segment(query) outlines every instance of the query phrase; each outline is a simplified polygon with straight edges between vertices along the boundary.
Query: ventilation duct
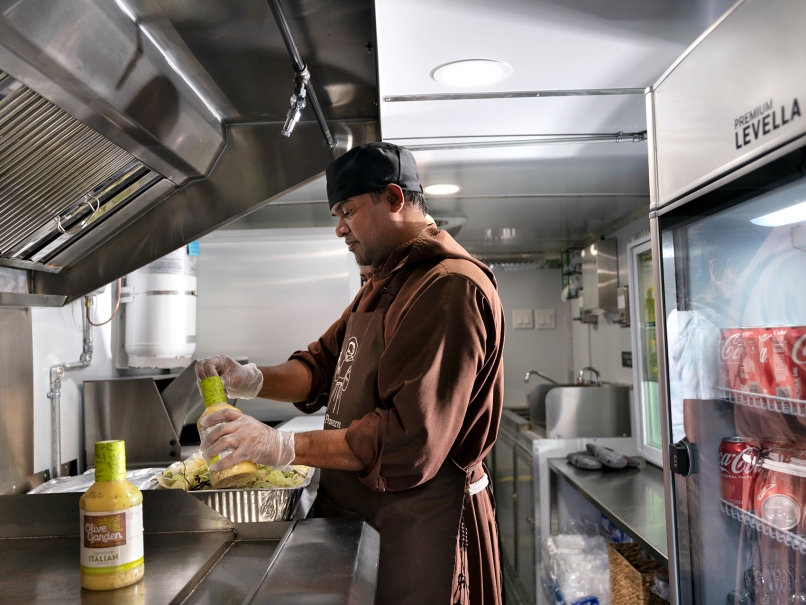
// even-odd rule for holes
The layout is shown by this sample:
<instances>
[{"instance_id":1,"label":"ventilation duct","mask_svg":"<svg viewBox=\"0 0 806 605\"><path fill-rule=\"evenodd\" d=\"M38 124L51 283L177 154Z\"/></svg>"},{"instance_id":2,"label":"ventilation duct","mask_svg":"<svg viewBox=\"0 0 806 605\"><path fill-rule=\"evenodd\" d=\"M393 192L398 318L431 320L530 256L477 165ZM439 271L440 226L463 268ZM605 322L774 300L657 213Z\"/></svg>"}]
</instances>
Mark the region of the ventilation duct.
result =
<instances>
[{"instance_id":1,"label":"ventilation duct","mask_svg":"<svg viewBox=\"0 0 806 605\"><path fill-rule=\"evenodd\" d=\"M228 0L153 2L146 0L77 0L69 2L17 0L0 12L0 306L66 304L263 206L284 193L319 176L334 158L354 146L380 139L373 0L283 0L283 36L265 0L234 3ZM288 107L289 82L295 74L289 63L285 39L298 42L298 53L317 82L321 112L302 114L290 139L281 135ZM320 123L326 125L333 138L323 147Z\"/></svg>"},{"instance_id":2,"label":"ventilation duct","mask_svg":"<svg viewBox=\"0 0 806 605\"><path fill-rule=\"evenodd\" d=\"M73 239L92 229L161 178L115 144L5 73L0 71L0 257L44 264Z\"/></svg>"}]
</instances>

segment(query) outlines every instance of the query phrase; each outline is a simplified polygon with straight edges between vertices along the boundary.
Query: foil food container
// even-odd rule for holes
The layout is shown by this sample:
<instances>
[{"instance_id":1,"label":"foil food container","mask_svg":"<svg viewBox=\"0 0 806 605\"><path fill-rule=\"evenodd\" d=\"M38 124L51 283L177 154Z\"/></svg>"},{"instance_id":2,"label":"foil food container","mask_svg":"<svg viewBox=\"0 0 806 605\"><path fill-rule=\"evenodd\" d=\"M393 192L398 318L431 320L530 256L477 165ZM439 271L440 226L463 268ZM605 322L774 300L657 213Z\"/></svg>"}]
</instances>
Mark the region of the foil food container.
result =
<instances>
[{"instance_id":1,"label":"foil food container","mask_svg":"<svg viewBox=\"0 0 806 605\"><path fill-rule=\"evenodd\" d=\"M191 491L190 493L226 518L233 522L266 522L288 520L292 519L299 503L303 492L309 487L316 468L311 467L302 485L295 487L283 487L260 489L227 489Z\"/></svg>"}]
</instances>

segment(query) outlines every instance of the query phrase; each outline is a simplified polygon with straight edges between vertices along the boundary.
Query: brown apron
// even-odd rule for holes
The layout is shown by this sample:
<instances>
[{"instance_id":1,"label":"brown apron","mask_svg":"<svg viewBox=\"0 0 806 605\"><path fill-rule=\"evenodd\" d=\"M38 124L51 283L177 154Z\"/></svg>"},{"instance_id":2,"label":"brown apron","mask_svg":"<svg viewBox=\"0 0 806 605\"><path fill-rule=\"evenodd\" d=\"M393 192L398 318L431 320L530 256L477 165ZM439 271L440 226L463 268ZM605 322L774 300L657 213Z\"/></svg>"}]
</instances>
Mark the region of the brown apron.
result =
<instances>
[{"instance_id":1,"label":"brown apron","mask_svg":"<svg viewBox=\"0 0 806 605\"><path fill-rule=\"evenodd\" d=\"M392 492L375 492L361 483L357 472L322 469L316 512L322 516L360 515L380 533L379 576L375 602L379 605L447 605L451 602L452 582L456 573L455 564L468 473L448 458L432 479L414 488ZM403 268L383 291L376 311L371 313L351 312L333 380L324 429L348 428L353 420L358 420L378 408L389 409L393 404L381 400L378 390L378 369L381 356L385 350L384 329L385 314L409 274Z\"/></svg>"}]
</instances>

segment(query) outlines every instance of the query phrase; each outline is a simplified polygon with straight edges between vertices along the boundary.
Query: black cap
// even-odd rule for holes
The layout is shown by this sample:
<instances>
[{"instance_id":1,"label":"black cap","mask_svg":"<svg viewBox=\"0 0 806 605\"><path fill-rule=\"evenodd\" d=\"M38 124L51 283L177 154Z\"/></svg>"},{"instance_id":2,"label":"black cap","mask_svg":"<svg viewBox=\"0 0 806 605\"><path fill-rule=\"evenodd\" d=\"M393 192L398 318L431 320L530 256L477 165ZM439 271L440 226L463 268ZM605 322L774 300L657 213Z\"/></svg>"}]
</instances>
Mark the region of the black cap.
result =
<instances>
[{"instance_id":1,"label":"black cap","mask_svg":"<svg viewBox=\"0 0 806 605\"><path fill-rule=\"evenodd\" d=\"M336 203L351 197L383 189L387 184L396 184L404 190L422 192L416 163L412 153L408 149L390 143L377 142L355 147L332 162L326 171L328 203L331 210Z\"/></svg>"}]
</instances>

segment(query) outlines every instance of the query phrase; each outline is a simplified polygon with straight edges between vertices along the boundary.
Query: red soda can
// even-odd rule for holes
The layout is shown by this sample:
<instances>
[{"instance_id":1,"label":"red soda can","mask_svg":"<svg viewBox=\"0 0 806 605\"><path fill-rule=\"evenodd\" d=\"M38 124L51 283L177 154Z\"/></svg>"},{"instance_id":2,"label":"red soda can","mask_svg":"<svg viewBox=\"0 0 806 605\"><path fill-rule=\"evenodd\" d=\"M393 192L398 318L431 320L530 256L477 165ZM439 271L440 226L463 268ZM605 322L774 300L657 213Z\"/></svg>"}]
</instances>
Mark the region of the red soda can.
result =
<instances>
[{"instance_id":1,"label":"red soda can","mask_svg":"<svg viewBox=\"0 0 806 605\"><path fill-rule=\"evenodd\" d=\"M772 336L772 348L774 357L773 366L775 385L775 395L782 398L802 400L806 397L806 327L788 327L770 329Z\"/></svg>"},{"instance_id":2,"label":"red soda can","mask_svg":"<svg viewBox=\"0 0 806 605\"><path fill-rule=\"evenodd\" d=\"M773 329L766 328L759 338L759 360L762 370L762 378L761 389L764 394L776 396L776 388L775 359L773 339Z\"/></svg>"},{"instance_id":3,"label":"red soda can","mask_svg":"<svg viewBox=\"0 0 806 605\"><path fill-rule=\"evenodd\" d=\"M739 391L743 390L745 379L742 361L743 355L742 329L738 328L720 330L720 376L721 382L724 387L735 391Z\"/></svg>"},{"instance_id":4,"label":"red soda can","mask_svg":"<svg viewBox=\"0 0 806 605\"><path fill-rule=\"evenodd\" d=\"M783 530L790 530L799 524L803 513L803 497L800 479L797 475L766 467L760 472L756 482L755 497L755 514L774 527ZM785 444L781 442L766 442L763 446L764 453L762 460L766 458L774 462L789 463L793 455L792 444Z\"/></svg>"},{"instance_id":5,"label":"red soda can","mask_svg":"<svg viewBox=\"0 0 806 605\"><path fill-rule=\"evenodd\" d=\"M760 467L759 462L759 449L753 446L743 437L722 438L719 448L721 492L723 500L743 510L753 510L754 483Z\"/></svg>"},{"instance_id":6,"label":"red soda can","mask_svg":"<svg viewBox=\"0 0 806 605\"><path fill-rule=\"evenodd\" d=\"M771 355L772 351L771 341L772 335L767 328L747 328L742 330L742 362L745 378L745 390L751 394L775 395L775 383L772 359Z\"/></svg>"}]
</instances>

